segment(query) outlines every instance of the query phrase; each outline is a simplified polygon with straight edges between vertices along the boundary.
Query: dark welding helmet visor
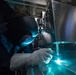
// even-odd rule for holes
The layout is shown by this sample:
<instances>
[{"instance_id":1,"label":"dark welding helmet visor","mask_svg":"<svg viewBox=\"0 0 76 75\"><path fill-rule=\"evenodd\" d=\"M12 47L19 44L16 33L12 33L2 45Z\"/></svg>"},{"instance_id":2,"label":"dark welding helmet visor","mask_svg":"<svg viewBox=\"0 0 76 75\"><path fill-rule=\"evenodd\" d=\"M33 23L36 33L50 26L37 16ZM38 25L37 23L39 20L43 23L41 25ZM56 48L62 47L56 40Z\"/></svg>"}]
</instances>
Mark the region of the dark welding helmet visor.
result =
<instances>
[{"instance_id":1,"label":"dark welding helmet visor","mask_svg":"<svg viewBox=\"0 0 76 75\"><path fill-rule=\"evenodd\" d=\"M35 38L38 34L38 29L37 24L34 18L35 17L29 16L20 16L13 18L7 25L8 31L7 29L8 38L11 39L12 42L16 44L19 43L21 43L21 39L23 43L22 42L23 46L25 44L30 44ZM25 37L28 36L30 37Z\"/></svg>"}]
</instances>

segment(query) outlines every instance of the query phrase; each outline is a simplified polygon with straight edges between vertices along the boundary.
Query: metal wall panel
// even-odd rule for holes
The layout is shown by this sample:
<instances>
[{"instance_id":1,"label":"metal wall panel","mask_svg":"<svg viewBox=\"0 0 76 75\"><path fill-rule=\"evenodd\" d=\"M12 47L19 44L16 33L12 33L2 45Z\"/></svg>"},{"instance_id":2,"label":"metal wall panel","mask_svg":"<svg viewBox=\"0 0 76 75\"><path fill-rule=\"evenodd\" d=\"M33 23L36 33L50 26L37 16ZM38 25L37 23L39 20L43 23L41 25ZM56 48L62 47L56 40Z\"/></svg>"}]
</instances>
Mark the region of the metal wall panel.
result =
<instances>
[{"instance_id":1,"label":"metal wall panel","mask_svg":"<svg viewBox=\"0 0 76 75\"><path fill-rule=\"evenodd\" d=\"M76 42L76 7L62 3L54 1L52 3L53 13L54 21L54 25L55 31L56 41L60 41L71 42Z\"/></svg>"}]
</instances>

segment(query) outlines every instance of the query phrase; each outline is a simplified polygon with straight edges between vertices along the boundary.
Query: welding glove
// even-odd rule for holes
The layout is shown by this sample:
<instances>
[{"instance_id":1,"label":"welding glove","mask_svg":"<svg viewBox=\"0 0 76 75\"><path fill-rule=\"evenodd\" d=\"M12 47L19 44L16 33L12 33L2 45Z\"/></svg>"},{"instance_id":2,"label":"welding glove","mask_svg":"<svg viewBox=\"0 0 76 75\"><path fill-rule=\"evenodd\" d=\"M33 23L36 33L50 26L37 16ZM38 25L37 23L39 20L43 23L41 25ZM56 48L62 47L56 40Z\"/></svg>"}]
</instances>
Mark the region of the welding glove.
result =
<instances>
[{"instance_id":1,"label":"welding glove","mask_svg":"<svg viewBox=\"0 0 76 75\"><path fill-rule=\"evenodd\" d=\"M32 53L30 59L28 63L33 65L44 64L48 64L52 58L52 55L50 55L54 52L50 49L48 48L44 48L37 50Z\"/></svg>"},{"instance_id":2,"label":"welding glove","mask_svg":"<svg viewBox=\"0 0 76 75\"><path fill-rule=\"evenodd\" d=\"M10 63L10 69L14 71L20 69L27 64L27 66L30 65L35 65L44 64L48 64L52 58L52 55L50 55L54 52L50 49L48 48L43 48L38 50L37 50L32 53L17 53L12 56Z\"/></svg>"}]
</instances>

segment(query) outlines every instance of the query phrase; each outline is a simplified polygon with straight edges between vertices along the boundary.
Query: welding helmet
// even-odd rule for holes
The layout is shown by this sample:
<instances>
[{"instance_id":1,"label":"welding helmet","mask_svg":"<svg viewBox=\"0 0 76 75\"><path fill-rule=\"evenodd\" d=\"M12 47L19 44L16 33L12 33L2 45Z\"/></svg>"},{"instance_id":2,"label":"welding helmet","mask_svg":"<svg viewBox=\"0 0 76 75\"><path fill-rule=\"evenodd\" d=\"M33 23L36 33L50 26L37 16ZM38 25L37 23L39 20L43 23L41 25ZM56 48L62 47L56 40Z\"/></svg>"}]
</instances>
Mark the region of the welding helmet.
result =
<instances>
[{"instance_id":1,"label":"welding helmet","mask_svg":"<svg viewBox=\"0 0 76 75\"><path fill-rule=\"evenodd\" d=\"M16 44L20 43L25 46L31 43L35 38L38 34L38 29L37 24L33 16L28 16L22 15L24 16L18 16L12 19L7 25L8 30L7 31L7 37L10 41L11 40L12 43Z\"/></svg>"}]
</instances>

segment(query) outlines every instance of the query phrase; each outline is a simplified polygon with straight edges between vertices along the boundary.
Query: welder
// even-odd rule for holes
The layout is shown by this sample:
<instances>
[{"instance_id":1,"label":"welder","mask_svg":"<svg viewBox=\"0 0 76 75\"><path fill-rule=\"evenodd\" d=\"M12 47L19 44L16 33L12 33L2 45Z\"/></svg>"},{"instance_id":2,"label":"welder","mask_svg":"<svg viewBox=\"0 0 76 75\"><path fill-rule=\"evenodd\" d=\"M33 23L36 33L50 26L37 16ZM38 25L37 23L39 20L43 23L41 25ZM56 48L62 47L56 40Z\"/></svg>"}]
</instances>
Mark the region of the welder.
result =
<instances>
[{"instance_id":1,"label":"welder","mask_svg":"<svg viewBox=\"0 0 76 75\"><path fill-rule=\"evenodd\" d=\"M19 15L15 16L17 15L13 16L12 17L12 18L7 19L5 20L7 22L4 22L4 20L3 21L4 24L7 24L5 25L6 27L6 31L0 34L0 52L1 50L0 55L0 61L1 59L0 65L1 67L0 68L3 68L0 73L1 73L1 75L7 74L10 75L14 75L13 72L9 73L11 68L12 71L18 71L24 68L25 70L23 74L25 74L26 75L27 67L31 65L35 65L46 64L46 62L48 59L50 63L52 50L50 50L47 48L37 49L39 50L33 51L32 45L31 47L31 44L34 40L38 34L38 29L37 25L33 16ZM13 15L12 12L11 15ZM10 66L10 70L9 68ZM9 20L7 21L6 20Z\"/></svg>"},{"instance_id":2,"label":"welder","mask_svg":"<svg viewBox=\"0 0 76 75\"><path fill-rule=\"evenodd\" d=\"M34 51L32 50L34 49L30 48L30 45L34 40L38 34L38 28L34 18L31 16L23 16L25 15L16 17L10 21L7 25L8 28L7 32L7 36L5 37L10 38L8 39L12 41L10 41L13 45L15 50L14 51L12 50L15 54L13 55L11 59L11 63L10 66L11 70L18 70L24 67L25 66L33 65L46 64L45 60L46 61L47 61L49 57L49 63L51 59L51 56L52 50L47 49L49 48L44 48ZM25 53L21 53L23 50L24 52ZM18 51L22 51L19 53L18 52Z\"/></svg>"}]
</instances>

